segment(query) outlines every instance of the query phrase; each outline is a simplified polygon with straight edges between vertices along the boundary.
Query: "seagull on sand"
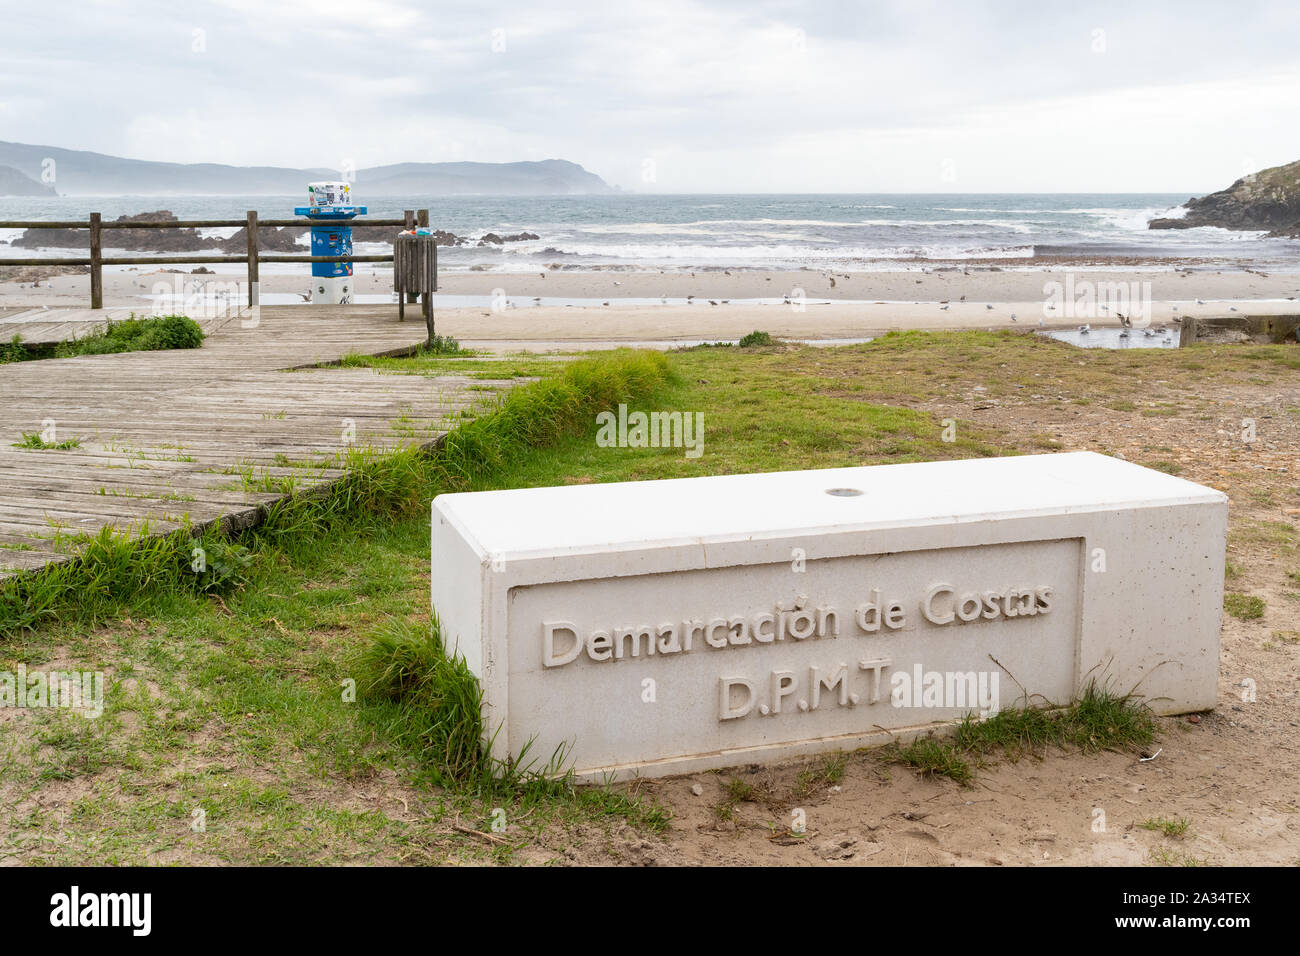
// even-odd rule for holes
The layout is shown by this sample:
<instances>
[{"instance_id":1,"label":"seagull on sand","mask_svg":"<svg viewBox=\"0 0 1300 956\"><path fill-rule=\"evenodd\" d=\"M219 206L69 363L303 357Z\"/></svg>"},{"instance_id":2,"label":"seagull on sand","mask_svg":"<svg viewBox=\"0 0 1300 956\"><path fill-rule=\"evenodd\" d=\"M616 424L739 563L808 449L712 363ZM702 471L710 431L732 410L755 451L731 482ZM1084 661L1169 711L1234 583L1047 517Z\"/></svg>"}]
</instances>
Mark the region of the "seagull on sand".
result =
<instances>
[{"instance_id":1,"label":"seagull on sand","mask_svg":"<svg viewBox=\"0 0 1300 956\"><path fill-rule=\"evenodd\" d=\"M990 304L986 304L986 309L991 311L994 307Z\"/></svg>"},{"instance_id":2,"label":"seagull on sand","mask_svg":"<svg viewBox=\"0 0 1300 956\"><path fill-rule=\"evenodd\" d=\"M1198 298L1195 302L1199 305L1205 305L1206 303L1202 300Z\"/></svg>"},{"instance_id":3,"label":"seagull on sand","mask_svg":"<svg viewBox=\"0 0 1300 956\"><path fill-rule=\"evenodd\" d=\"M1012 322L1016 322L1017 321L1016 314L1012 313L1010 318Z\"/></svg>"},{"instance_id":4,"label":"seagull on sand","mask_svg":"<svg viewBox=\"0 0 1300 956\"><path fill-rule=\"evenodd\" d=\"M949 306L945 304L946 305L942 305L940 310L945 311L949 310Z\"/></svg>"},{"instance_id":5,"label":"seagull on sand","mask_svg":"<svg viewBox=\"0 0 1300 956\"><path fill-rule=\"evenodd\" d=\"M1083 334L1087 334L1090 330L1090 326L1087 324L1079 326L1078 331Z\"/></svg>"}]
</instances>

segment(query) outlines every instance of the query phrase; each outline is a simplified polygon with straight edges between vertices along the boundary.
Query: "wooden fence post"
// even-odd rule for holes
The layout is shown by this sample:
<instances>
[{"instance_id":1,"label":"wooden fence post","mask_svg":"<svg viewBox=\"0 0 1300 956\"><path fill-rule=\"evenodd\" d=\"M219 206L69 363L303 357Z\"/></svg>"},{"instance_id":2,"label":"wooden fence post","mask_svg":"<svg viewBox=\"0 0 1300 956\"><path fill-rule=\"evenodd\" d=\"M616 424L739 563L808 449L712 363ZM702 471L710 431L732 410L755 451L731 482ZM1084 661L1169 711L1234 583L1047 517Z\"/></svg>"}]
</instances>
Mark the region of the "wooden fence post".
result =
<instances>
[{"instance_id":1,"label":"wooden fence post","mask_svg":"<svg viewBox=\"0 0 1300 956\"><path fill-rule=\"evenodd\" d=\"M422 297L424 314L426 322L428 344L432 346L435 336L435 328L433 304L430 292L425 292ZM436 245L430 237L429 242L432 255L432 273L429 277L427 288L432 290L437 288L436 279L437 272L436 261ZM418 225L425 228L429 227L429 214L427 209L420 209L417 214L418 218Z\"/></svg>"},{"instance_id":2,"label":"wooden fence post","mask_svg":"<svg viewBox=\"0 0 1300 956\"><path fill-rule=\"evenodd\" d=\"M90 268L91 309L103 309L101 213L91 212L89 222L91 263Z\"/></svg>"},{"instance_id":3,"label":"wooden fence post","mask_svg":"<svg viewBox=\"0 0 1300 956\"><path fill-rule=\"evenodd\" d=\"M248 286L248 304L251 309L259 305L259 266L258 217L257 210L248 210L246 223L248 261L247 266Z\"/></svg>"}]
</instances>

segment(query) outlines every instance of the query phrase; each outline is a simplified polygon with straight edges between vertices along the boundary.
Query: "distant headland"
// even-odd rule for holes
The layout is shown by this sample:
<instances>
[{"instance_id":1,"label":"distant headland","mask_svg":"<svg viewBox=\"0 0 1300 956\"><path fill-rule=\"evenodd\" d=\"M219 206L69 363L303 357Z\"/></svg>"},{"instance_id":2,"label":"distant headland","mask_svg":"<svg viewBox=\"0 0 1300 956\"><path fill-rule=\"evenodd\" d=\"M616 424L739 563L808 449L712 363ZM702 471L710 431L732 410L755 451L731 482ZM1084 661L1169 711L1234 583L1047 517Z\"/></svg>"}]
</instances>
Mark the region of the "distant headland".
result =
<instances>
[{"instance_id":1,"label":"distant headland","mask_svg":"<svg viewBox=\"0 0 1300 956\"><path fill-rule=\"evenodd\" d=\"M0 196L155 195L283 195L300 193L309 181L345 178L339 170L324 168L246 167L217 164L183 164L130 159L92 152L0 141ZM421 194L436 195L555 195L603 194L617 192L599 176L566 159L502 163L466 162L413 162L355 170L358 191L368 197Z\"/></svg>"}]
</instances>

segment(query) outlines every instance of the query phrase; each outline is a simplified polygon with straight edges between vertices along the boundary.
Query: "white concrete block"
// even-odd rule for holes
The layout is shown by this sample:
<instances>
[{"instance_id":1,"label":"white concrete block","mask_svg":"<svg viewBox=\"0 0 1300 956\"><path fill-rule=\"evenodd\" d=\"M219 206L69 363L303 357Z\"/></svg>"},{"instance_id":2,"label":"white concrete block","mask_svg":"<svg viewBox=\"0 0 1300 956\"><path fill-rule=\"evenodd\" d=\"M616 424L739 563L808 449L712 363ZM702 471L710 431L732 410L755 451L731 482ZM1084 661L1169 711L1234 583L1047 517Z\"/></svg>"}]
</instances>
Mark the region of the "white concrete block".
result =
<instances>
[{"instance_id":1,"label":"white concrete block","mask_svg":"<svg viewBox=\"0 0 1300 956\"><path fill-rule=\"evenodd\" d=\"M449 648L462 655L485 689L485 721L497 758L518 753L528 741L543 759L565 744L581 778L676 773L885 742L963 715L1024 704L1068 703L1094 678L1120 692L1134 691L1161 715L1213 708L1216 698L1227 510L1226 495L1182 479L1092 452L443 495L432 508L432 601Z\"/></svg>"}]
</instances>

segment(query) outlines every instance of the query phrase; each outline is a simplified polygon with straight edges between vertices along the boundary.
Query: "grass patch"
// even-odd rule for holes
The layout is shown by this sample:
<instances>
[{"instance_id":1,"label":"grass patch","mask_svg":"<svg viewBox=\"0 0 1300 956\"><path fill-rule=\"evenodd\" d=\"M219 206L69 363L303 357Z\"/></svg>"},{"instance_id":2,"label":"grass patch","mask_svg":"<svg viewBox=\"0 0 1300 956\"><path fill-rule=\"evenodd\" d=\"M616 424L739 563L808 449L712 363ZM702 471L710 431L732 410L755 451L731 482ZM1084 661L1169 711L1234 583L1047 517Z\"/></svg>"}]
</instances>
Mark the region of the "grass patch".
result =
<instances>
[{"instance_id":1,"label":"grass patch","mask_svg":"<svg viewBox=\"0 0 1300 956\"><path fill-rule=\"evenodd\" d=\"M1147 819L1139 825L1143 829L1161 833L1165 836L1175 838L1182 838L1190 831L1190 821L1183 818L1172 819L1160 817Z\"/></svg>"},{"instance_id":2,"label":"grass patch","mask_svg":"<svg viewBox=\"0 0 1300 956\"><path fill-rule=\"evenodd\" d=\"M1178 464L1174 462L1164 461L1149 462L1147 467L1172 475L1177 475L1182 472L1182 467Z\"/></svg>"},{"instance_id":3,"label":"grass patch","mask_svg":"<svg viewBox=\"0 0 1300 956\"><path fill-rule=\"evenodd\" d=\"M847 766L848 756L843 754L835 754L825 758L816 766L802 771L797 775L794 787L794 795L800 798L805 797L820 789L824 789L837 784L842 780Z\"/></svg>"},{"instance_id":4,"label":"grass patch","mask_svg":"<svg viewBox=\"0 0 1300 956\"><path fill-rule=\"evenodd\" d=\"M13 447L35 450L44 450L48 449L61 450L68 450L80 447L81 441L78 435L60 442L53 442L45 440L40 433L34 432L30 433L24 432L20 442L11 443Z\"/></svg>"},{"instance_id":5,"label":"grass patch","mask_svg":"<svg viewBox=\"0 0 1300 956\"><path fill-rule=\"evenodd\" d=\"M773 345L775 341L769 332L755 330L743 336L738 342L739 348L748 348Z\"/></svg>"},{"instance_id":6,"label":"grass patch","mask_svg":"<svg viewBox=\"0 0 1300 956\"><path fill-rule=\"evenodd\" d=\"M16 334L10 342L0 348L0 364L22 361L128 352L198 348L205 336L198 324L186 316L176 315L136 318L133 313L130 318L118 321L107 321L104 329L89 335L50 345L26 346Z\"/></svg>"},{"instance_id":7,"label":"grass patch","mask_svg":"<svg viewBox=\"0 0 1300 956\"><path fill-rule=\"evenodd\" d=\"M135 318L133 314L129 319L116 322L108 322L103 332L62 343L54 349L56 357L65 357L126 352L199 348L205 335L195 321L182 315Z\"/></svg>"},{"instance_id":8,"label":"grass patch","mask_svg":"<svg viewBox=\"0 0 1300 956\"><path fill-rule=\"evenodd\" d=\"M970 785L974 777L974 769L969 759L949 742L927 737L917 739L906 745L892 744L881 751L881 758L909 767L925 777L944 776L963 786Z\"/></svg>"},{"instance_id":9,"label":"grass patch","mask_svg":"<svg viewBox=\"0 0 1300 956\"><path fill-rule=\"evenodd\" d=\"M0 364L7 364L26 360L31 357L27 349L22 345L22 337L16 333L8 343L0 343Z\"/></svg>"},{"instance_id":10,"label":"grass patch","mask_svg":"<svg viewBox=\"0 0 1300 956\"><path fill-rule=\"evenodd\" d=\"M329 363L341 367L393 367L394 363L405 362L415 359L450 357L465 358L472 357L478 354L475 350L462 348L458 340L449 336L434 336L432 340L420 344L407 355L386 357L373 356L357 352L348 352L335 363Z\"/></svg>"},{"instance_id":11,"label":"grass patch","mask_svg":"<svg viewBox=\"0 0 1300 956\"><path fill-rule=\"evenodd\" d=\"M949 738L922 737L906 745L892 744L880 750L881 759L907 766L926 776L945 776L966 787L973 781L976 769L991 755L997 754L1014 760L1026 756L1042 756L1050 747L1088 752L1146 747L1156 738L1155 720L1147 708L1131 696L1115 694L1090 682L1081 698L1066 708L1052 709L1013 708L1001 711L984 721L971 714L963 718Z\"/></svg>"},{"instance_id":12,"label":"grass patch","mask_svg":"<svg viewBox=\"0 0 1300 956\"><path fill-rule=\"evenodd\" d=\"M1224 599L1224 609L1230 615L1241 620L1255 620L1263 617L1266 606L1266 602L1260 597L1237 592L1229 592Z\"/></svg>"},{"instance_id":13,"label":"grass patch","mask_svg":"<svg viewBox=\"0 0 1300 956\"><path fill-rule=\"evenodd\" d=\"M481 689L462 659L452 659L445 651L436 619L426 624L398 618L387 623L360 657L360 671L364 676L359 689L367 698L397 703L393 738L419 754L439 785L480 777L491 770L481 746L482 724L480 715Z\"/></svg>"}]
</instances>

